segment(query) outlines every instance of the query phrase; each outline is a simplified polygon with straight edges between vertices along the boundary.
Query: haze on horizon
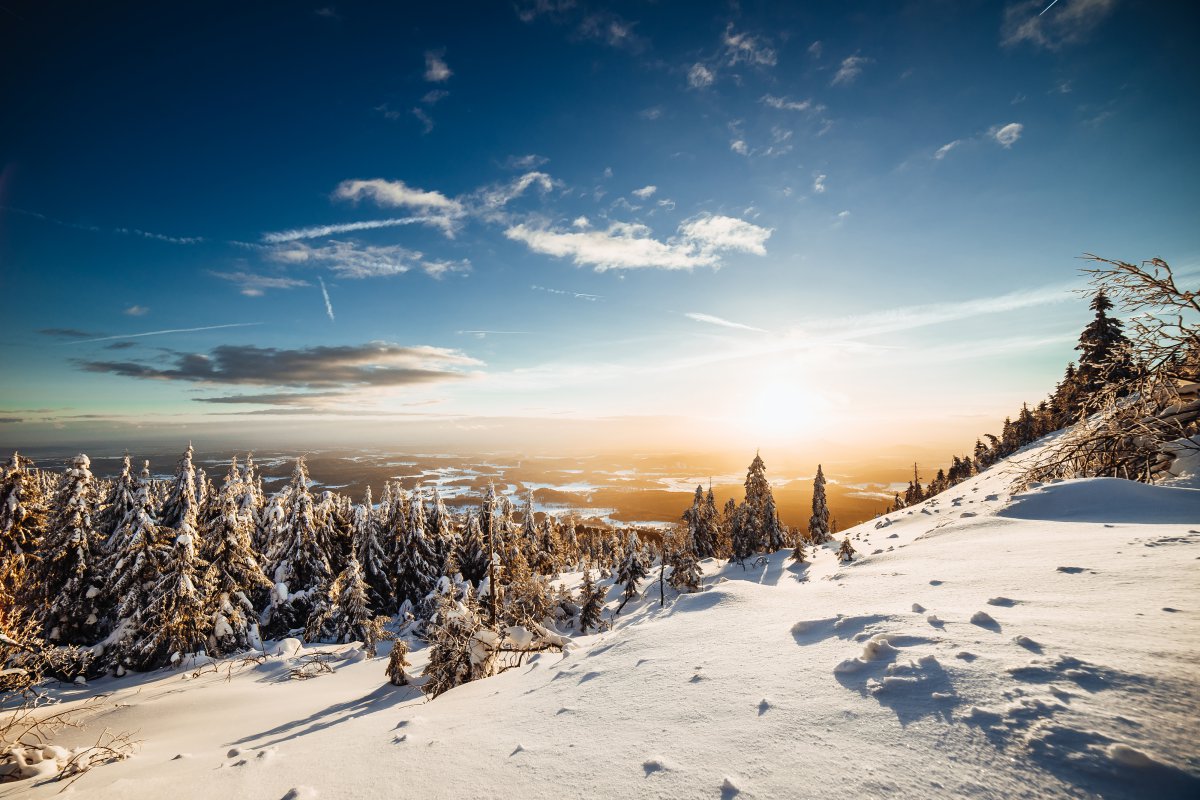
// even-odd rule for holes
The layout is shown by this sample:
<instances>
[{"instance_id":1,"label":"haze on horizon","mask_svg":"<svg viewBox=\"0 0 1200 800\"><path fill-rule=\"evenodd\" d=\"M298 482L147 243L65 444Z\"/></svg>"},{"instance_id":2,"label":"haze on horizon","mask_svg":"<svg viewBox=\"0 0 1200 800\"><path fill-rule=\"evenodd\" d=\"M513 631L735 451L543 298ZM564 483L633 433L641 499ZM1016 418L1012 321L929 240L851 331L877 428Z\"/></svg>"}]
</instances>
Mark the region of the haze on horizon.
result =
<instances>
[{"instance_id":1,"label":"haze on horizon","mask_svg":"<svg viewBox=\"0 0 1200 800\"><path fill-rule=\"evenodd\" d=\"M8 124L0 127L1 445L22 446L206 442L243 448L374 445L447 450L752 452L756 448L825 460L889 448L962 452L1025 401L1035 403L1054 387L1089 316L1076 257L1085 251L1134 261L1159 255L1186 275L1200 265L1197 75L1194 8L1122 1L806 4L536 2L418 7L361 3L111 7L15 2L0 10L0 85Z\"/></svg>"}]
</instances>

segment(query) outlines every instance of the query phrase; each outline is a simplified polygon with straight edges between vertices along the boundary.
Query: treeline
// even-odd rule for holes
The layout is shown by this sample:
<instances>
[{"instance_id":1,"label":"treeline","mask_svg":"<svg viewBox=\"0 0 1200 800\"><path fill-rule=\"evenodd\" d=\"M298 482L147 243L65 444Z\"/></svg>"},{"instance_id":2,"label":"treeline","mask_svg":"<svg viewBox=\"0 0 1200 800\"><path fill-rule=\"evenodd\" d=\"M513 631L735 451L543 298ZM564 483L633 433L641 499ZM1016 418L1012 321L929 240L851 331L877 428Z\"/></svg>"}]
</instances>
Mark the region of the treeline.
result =
<instances>
[{"instance_id":1,"label":"treeline","mask_svg":"<svg viewBox=\"0 0 1200 800\"><path fill-rule=\"evenodd\" d=\"M918 465L913 464L913 476L904 492L895 492L889 512L919 503L969 478L1044 436L1073 424L1132 392L1149 370L1169 368L1173 379L1200 380L1200 343L1193 339L1180 348L1174 361L1166 365L1146 363L1146 359L1139 359L1134 344L1126 335L1121 320L1108 314L1114 307L1104 288L1099 288L1089 305L1095 316L1081 333L1076 349L1079 353L1078 365L1069 362L1062 379L1048 397L1032 408L1024 403L1016 415L1004 418L999 436L988 433L976 441L972 453L953 456L948 469L940 469L928 485L922 485Z\"/></svg>"},{"instance_id":2,"label":"treeline","mask_svg":"<svg viewBox=\"0 0 1200 800\"><path fill-rule=\"evenodd\" d=\"M11 643L41 643L58 653L52 672L63 678L164 667L200 651L215 657L263 647L263 640L295 636L310 642L362 642L370 652L390 627L427 638L433 647L431 670L448 669L457 677L442 680L447 689L480 667L468 657L480 631L522 626L553 642L548 626L570 627L586 633L602 626L607 590L597 579L621 585L624 600L635 596L657 560L660 582L682 592L699 589L701 558L728 557L743 562L756 554L794 546L801 559L805 541L820 541L828 526L827 512L815 538L798 536L780 523L762 458L756 456L747 476L745 500L716 513L711 493L688 516L688 525L663 535L654 552L634 531L579 531L573 519L534 513L531 494L521 509L491 488L467 514L450 512L436 489L428 493L388 482L377 504L368 488L360 503L333 491L312 492L304 458L298 459L289 483L267 496L253 458L233 459L219 487L194 463L190 445L169 481L152 479L148 462L137 473L127 455L119 476L107 482L93 476L87 455L76 456L61 475L40 469L17 453L0 472L0 637L0 650L19 661L22 650ZM575 595L550 583L561 571L585 571L584 587ZM446 654L447 641L461 641L457 658Z\"/></svg>"}]
</instances>

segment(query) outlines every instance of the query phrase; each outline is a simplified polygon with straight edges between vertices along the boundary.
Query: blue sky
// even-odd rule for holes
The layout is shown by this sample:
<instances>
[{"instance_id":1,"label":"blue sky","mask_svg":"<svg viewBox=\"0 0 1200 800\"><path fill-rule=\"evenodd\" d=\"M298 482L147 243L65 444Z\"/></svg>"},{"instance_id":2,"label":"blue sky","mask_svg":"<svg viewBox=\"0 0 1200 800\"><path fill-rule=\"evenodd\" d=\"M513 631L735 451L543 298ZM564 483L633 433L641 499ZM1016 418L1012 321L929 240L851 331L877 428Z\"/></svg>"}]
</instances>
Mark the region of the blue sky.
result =
<instances>
[{"instance_id":1,"label":"blue sky","mask_svg":"<svg viewBox=\"0 0 1200 800\"><path fill-rule=\"evenodd\" d=\"M1083 251L1130 260L1159 256L1186 271L1199 263L1196 20L1188 4L1090 0L1043 2L599 3L544 0L519 3L158 4L141 8L5 2L0 11L0 84L7 123L0 127L0 309L5 319L0 439L11 444L216 436L313 444L373 440L518 447L741 447L769 440L794 447L937 438L958 445L1054 387L1089 311L1072 290Z\"/></svg>"}]
</instances>

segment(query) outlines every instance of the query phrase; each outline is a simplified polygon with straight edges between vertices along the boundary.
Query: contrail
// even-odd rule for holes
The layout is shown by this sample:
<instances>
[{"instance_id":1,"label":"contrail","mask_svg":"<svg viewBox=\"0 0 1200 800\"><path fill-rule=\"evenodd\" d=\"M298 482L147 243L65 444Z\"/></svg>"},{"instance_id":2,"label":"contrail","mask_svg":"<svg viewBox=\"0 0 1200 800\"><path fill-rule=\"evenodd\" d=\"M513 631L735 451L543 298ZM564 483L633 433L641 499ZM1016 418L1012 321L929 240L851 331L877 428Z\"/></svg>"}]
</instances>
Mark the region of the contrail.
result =
<instances>
[{"instance_id":1,"label":"contrail","mask_svg":"<svg viewBox=\"0 0 1200 800\"><path fill-rule=\"evenodd\" d=\"M107 336L71 341L65 344L74 344L115 340L178 333L183 333L241 327L263 325L262 321L261 322L237 323L178 329L170 329L155 331L121 335Z\"/></svg>"},{"instance_id":2,"label":"contrail","mask_svg":"<svg viewBox=\"0 0 1200 800\"><path fill-rule=\"evenodd\" d=\"M318 279L324 299L327 314L330 320L334 321L335 317L328 292L322 278L318 275Z\"/></svg>"},{"instance_id":3,"label":"contrail","mask_svg":"<svg viewBox=\"0 0 1200 800\"><path fill-rule=\"evenodd\" d=\"M1039 13L1039 17L1043 15L1052 7L1059 1L1057 0L1053 0L1043 11Z\"/></svg>"}]
</instances>

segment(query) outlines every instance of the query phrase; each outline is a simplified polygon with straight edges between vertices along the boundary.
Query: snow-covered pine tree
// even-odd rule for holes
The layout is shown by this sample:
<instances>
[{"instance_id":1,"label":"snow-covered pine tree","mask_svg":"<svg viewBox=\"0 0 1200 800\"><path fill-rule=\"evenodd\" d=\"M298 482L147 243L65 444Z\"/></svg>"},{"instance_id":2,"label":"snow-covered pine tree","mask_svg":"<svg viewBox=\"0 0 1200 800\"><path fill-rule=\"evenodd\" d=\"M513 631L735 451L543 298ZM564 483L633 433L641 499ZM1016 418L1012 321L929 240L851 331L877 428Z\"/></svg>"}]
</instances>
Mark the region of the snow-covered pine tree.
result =
<instances>
[{"instance_id":1,"label":"snow-covered pine tree","mask_svg":"<svg viewBox=\"0 0 1200 800\"><path fill-rule=\"evenodd\" d=\"M445 505L437 486L435 485L432 495L432 503L426 519L427 535L437 556L436 570L439 575L452 575L458 570L453 560L457 539L453 520Z\"/></svg>"},{"instance_id":2,"label":"snow-covered pine tree","mask_svg":"<svg viewBox=\"0 0 1200 800\"><path fill-rule=\"evenodd\" d=\"M499 634L485 629L472 604L459 603L447 595L439 595L435 611L431 618L427 636L429 643L429 660L422 674L427 678L421 689L427 696L434 698L459 685L491 674L495 656L493 646L498 642Z\"/></svg>"},{"instance_id":3,"label":"snow-covered pine tree","mask_svg":"<svg viewBox=\"0 0 1200 800\"><path fill-rule=\"evenodd\" d=\"M756 546L760 540L758 533L754 526L751 514L746 503L735 506L729 524L731 553L730 562L736 562L744 565L745 561L751 558L757 550Z\"/></svg>"},{"instance_id":4,"label":"snow-covered pine tree","mask_svg":"<svg viewBox=\"0 0 1200 800\"><path fill-rule=\"evenodd\" d=\"M822 467L819 463L817 472L813 482L812 511L808 525L808 540L817 545L822 544L830 540L829 512L826 496L826 480L824 476ZM801 556L798 560L803 560L801 547Z\"/></svg>"},{"instance_id":5,"label":"snow-covered pine tree","mask_svg":"<svg viewBox=\"0 0 1200 800\"><path fill-rule=\"evenodd\" d=\"M387 635L384 629L385 617L376 616L370 608L366 581L357 558L352 554L346 566L335 581L331 589L332 604L324 619L310 621L310 628L320 628L326 638L337 643L361 642L364 650L370 658L375 656L377 643Z\"/></svg>"},{"instance_id":6,"label":"snow-covered pine tree","mask_svg":"<svg viewBox=\"0 0 1200 800\"><path fill-rule=\"evenodd\" d=\"M848 536L843 538L843 541L838 552L839 561L846 562L852 561L856 552L851 544Z\"/></svg>"},{"instance_id":7,"label":"snow-covered pine tree","mask_svg":"<svg viewBox=\"0 0 1200 800\"><path fill-rule=\"evenodd\" d=\"M406 672L406 667L411 666L407 658L409 650L407 642L398 638L393 643L385 673L392 685L399 686L409 685L412 677Z\"/></svg>"},{"instance_id":8,"label":"snow-covered pine tree","mask_svg":"<svg viewBox=\"0 0 1200 800\"><path fill-rule=\"evenodd\" d=\"M607 590L594 581L592 575L593 570L589 566L584 569L584 578L580 591L579 605L581 609L579 616L579 631L585 635L589 630L598 630L600 626Z\"/></svg>"},{"instance_id":9,"label":"snow-covered pine tree","mask_svg":"<svg viewBox=\"0 0 1200 800\"><path fill-rule=\"evenodd\" d=\"M537 545L531 566L538 575L554 575L558 573L561 567L560 558L561 547L557 540L555 528L555 521L547 514L539 527Z\"/></svg>"},{"instance_id":10,"label":"snow-covered pine tree","mask_svg":"<svg viewBox=\"0 0 1200 800\"><path fill-rule=\"evenodd\" d=\"M771 487L765 475L766 470L761 455L757 453L749 468L745 482L745 509L742 527L743 545L749 548L751 553L766 550L774 551L783 547L786 540L786 532L779 519Z\"/></svg>"},{"instance_id":11,"label":"snow-covered pine tree","mask_svg":"<svg viewBox=\"0 0 1200 800\"><path fill-rule=\"evenodd\" d=\"M369 606L376 613L395 607L394 594L388 562L388 553L381 539L379 526L373 506L370 486L365 489L363 503L354 508L354 521L352 550L362 570L368 593Z\"/></svg>"},{"instance_id":12,"label":"snow-covered pine tree","mask_svg":"<svg viewBox=\"0 0 1200 800\"><path fill-rule=\"evenodd\" d=\"M464 579L470 581L477 586L486 578L488 570L488 558L480 526L479 517L473 514L469 517L465 533L458 542L454 552L454 562Z\"/></svg>"},{"instance_id":13,"label":"snow-covered pine tree","mask_svg":"<svg viewBox=\"0 0 1200 800\"><path fill-rule=\"evenodd\" d=\"M97 526L99 518L99 500L96 482L90 470L90 459L82 454L75 457L66 471L56 494L41 551L40 564L34 575L46 601L45 623L46 639L57 644L92 644L100 638L101 628L99 600L105 577L100 568L105 538Z\"/></svg>"},{"instance_id":14,"label":"snow-covered pine tree","mask_svg":"<svg viewBox=\"0 0 1200 800\"><path fill-rule=\"evenodd\" d=\"M640 583L648 574L648 569L643 556L641 545L635 531L629 531L624 557L616 577L616 583L624 585L622 607L640 591Z\"/></svg>"},{"instance_id":15,"label":"snow-covered pine tree","mask_svg":"<svg viewBox=\"0 0 1200 800\"><path fill-rule=\"evenodd\" d=\"M396 579L396 592L398 603L403 604L406 600L417 610L437 582L436 566L437 556L425 534L426 522L424 499L418 489L412 493L409 518L404 539L396 557L394 568Z\"/></svg>"},{"instance_id":16,"label":"snow-covered pine tree","mask_svg":"<svg viewBox=\"0 0 1200 800\"><path fill-rule=\"evenodd\" d=\"M31 636L35 627L31 612L42 609L42 600L33 581L32 560L42 539L47 513L45 496L37 476L30 473L32 462L15 452L0 474L0 610L1 615L10 635L27 630Z\"/></svg>"},{"instance_id":17,"label":"snow-covered pine tree","mask_svg":"<svg viewBox=\"0 0 1200 800\"><path fill-rule=\"evenodd\" d=\"M559 533L559 539L562 544L563 557L568 569L575 569L580 559L580 548L574 518L568 517L565 523L560 526Z\"/></svg>"},{"instance_id":18,"label":"snow-covered pine tree","mask_svg":"<svg viewBox=\"0 0 1200 800\"><path fill-rule=\"evenodd\" d=\"M1081 334L1076 349L1081 352L1076 377L1078 383L1081 403L1079 410L1086 410L1090 399L1106 386L1128 380L1133 374L1130 352L1131 345L1123 330L1123 324L1118 318L1108 316L1107 312L1114 307L1103 287L1096 294L1089 305L1096 315Z\"/></svg>"},{"instance_id":19,"label":"snow-covered pine tree","mask_svg":"<svg viewBox=\"0 0 1200 800\"><path fill-rule=\"evenodd\" d=\"M327 556L332 572L336 575L343 570L348 560L352 545L352 521L339 499L333 492L327 490L322 492L318 502L314 504L314 517L317 526L320 545Z\"/></svg>"},{"instance_id":20,"label":"snow-covered pine tree","mask_svg":"<svg viewBox=\"0 0 1200 800\"><path fill-rule=\"evenodd\" d=\"M164 527L177 528L183 518L190 518L193 528L199 517L198 492L196 482L196 472L193 462L194 450L190 442L178 462L176 473L169 488L159 516L160 522Z\"/></svg>"},{"instance_id":21,"label":"snow-covered pine tree","mask_svg":"<svg viewBox=\"0 0 1200 800\"><path fill-rule=\"evenodd\" d=\"M240 483L239 506L239 513L252 527L257 532L257 528L259 517L265 505L265 498L263 494L261 479L254 461L252 452L248 452L242 467Z\"/></svg>"},{"instance_id":22,"label":"snow-covered pine tree","mask_svg":"<svg viewBox=\"0 0 1200 800\"><path fill-rule=\"evenodd\" d=\"M526 502L522 512L523 517L519 543L519 548L532 568L537 564L537 554L540 538L534 510L533 492L529 491L526 498Z\"/></svg>"},{"instance_id":23,"label":"snow-covered pine tree","mask_svg":"<svg viewBox=\"0 0 1200 800\"><path fill-rule=\"evenodd\" d=\"M199 557L195 545L197 539L193 515L187 514L173 530L174 538L157 580L149 594L146 606L134 632L124 649L124 654L133 668L142 671L179 663L186 654L199 652L206 647L212 622L208 613L203 575L207 566Z\"/></svg>"},{"instance_id":24,"label":"snow-covered pine tree","mask_svg":"<svg viewBox=\"0 0 1200 800\"><path fill-rule=\"evenodd\" d=\"M154 516L156 504L148 460L141 470L132 508L115 534L113 551L105 562L105 569L108 576L106 605L112 606L115 623L109 645L102 657L110 665L129 666L133 662L128 651L133 638L149 604L150 590L157 582L169 554L168 541Z\"/></svg>"},{"instance_id":25,"label":"snow-covered pine tree","mask_svg":"<svg viewBox=\"0 0 1200 800\"><path fill-rule=\"evenodd\" d=\"M671 569L669 581L673 588L680 592L694 592L699 590L702 576L696 553L697 548L694 539L695 534L690 525L682 533L675 545L668 550ZM667 545L664 539L665 549Z\"/></svg>"},{"instance_id":26,"label":"snow-covered pine tree","mask_svg":"<svg viewBox=\"0 0 1200 800\"><path fill-rule=\"evenodd\" d=\"M221 655L260 646L257 609L261 607L273 583L267 578L252 548L252 531L247 521L240 513L237 483L228 480L219 494L220 514L210 522L204 538L209 544L209 563L206 575L212 622L211 652Z\"/></svg>"},{"instance_id":27,"label":"snow-covered pine tree","mask_svg":"<svg viewBox=\"0 0 1200 800\"><path fill-rule=\"evenodd\" d=\"M503 606L503 614L506 621L513 625L541 624L550 611L550 601L546 585L541 578L532 571L522 551L518 549L513 555L511 563L504 573Z\"/></svg>"},{"instance_id":28,"label":"snow-covered pine tree","mask_svg":"<svg viewBox=\"0 0 1200 800\"><path fill-rule=\"evenodd\" d=\"M305 460L302 456L297 461L289 487L286 516L278 527L271 527L275 540L271 542L269 576L275 583L270 602L263 615L263 620L272 636L284 635L291 630L304 627L312 613L321 609L327 604L332 573L328 557L323 548L316 522Z\"/></svg>"},{"instance_id":29,"label":"snow-covered pine tree","mask_svg":"<svg viewBox=\"0 0 1200 800\"><path fill-rule=\"evenodd\" d=\"M113 482L105 499L101 525L102 532L106 534L105 552L112 552L113 536L133 507L137 486L137 478L132 474L130 455L126 452L123 459L121 472Z\"/></svg>"}]
</instances>

